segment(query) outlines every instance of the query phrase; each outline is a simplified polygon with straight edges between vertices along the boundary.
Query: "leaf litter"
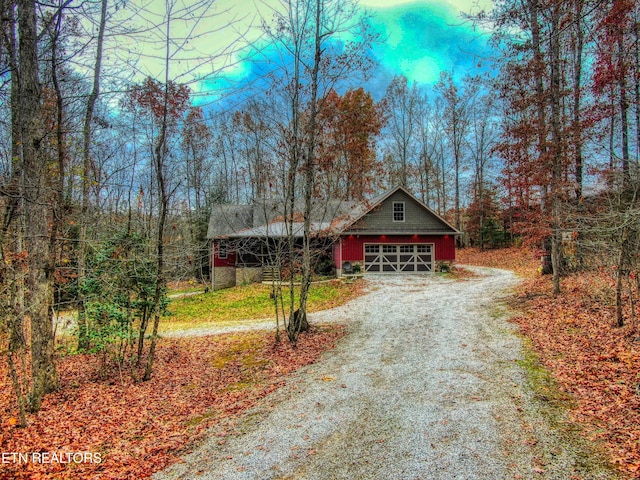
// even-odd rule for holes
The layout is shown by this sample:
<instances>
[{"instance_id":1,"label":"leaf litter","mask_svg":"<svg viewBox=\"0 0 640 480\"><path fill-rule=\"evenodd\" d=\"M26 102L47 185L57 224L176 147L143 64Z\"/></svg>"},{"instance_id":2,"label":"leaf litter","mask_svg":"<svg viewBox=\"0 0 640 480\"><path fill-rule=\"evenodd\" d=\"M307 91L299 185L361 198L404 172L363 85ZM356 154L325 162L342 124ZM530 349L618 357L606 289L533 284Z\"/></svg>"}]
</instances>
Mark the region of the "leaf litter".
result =
<instances>
[{"instance_id":1,"label":"leaf litter","mask_svg":"<svg viewBox=\"0 0 640 480\"><path fill-rule=\"evenodd\" d=\"M64 463L55 461L47 463L7 461L0 464L0 479L145 478L175 462L195 445L205 432L224 421L226 428L234 424L228 421L241 414L261 399L286 383L286 376L303 366L314 362L344 334L344 329L340 324L314 328L312 332L302 335L295 347L287 342L274 343L272 331L247 332L199 337L160 339L153 377L149 382L136 382L128 374L121 375L116 367L101 376L98 357L89 355L74 355L61 358L58 365L62 389L47 396L39 412L28 416L28 428L15 428L15 407L8 378L5 358L0 359L0 452L30 454L37 452L65 453L86 452L99 455L100 462ZM223 438L230 432L218 429L215 434Z\"/></svg>"}]
</instances>

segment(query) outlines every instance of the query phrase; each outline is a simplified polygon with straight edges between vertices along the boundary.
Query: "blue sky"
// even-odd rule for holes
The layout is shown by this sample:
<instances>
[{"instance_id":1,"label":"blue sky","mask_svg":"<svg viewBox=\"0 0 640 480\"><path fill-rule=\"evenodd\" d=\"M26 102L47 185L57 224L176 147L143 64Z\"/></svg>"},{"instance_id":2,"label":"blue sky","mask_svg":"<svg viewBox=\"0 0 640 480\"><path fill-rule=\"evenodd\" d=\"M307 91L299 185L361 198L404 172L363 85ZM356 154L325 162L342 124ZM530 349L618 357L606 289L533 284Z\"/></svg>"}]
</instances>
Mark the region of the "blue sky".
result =
<instances>
[{"instance_id":1,"label":"blue sky","mask_svg":"<svg viewBox=\"0 0 640 480\"><path fill-rule=\"evenodd\" d=\"M437 82L441 70L453 71L457 79L469 74L478 74L488 67L488 62L482 60L492 53L487 45L488 33L475 30L472 25L460 16L460 12L477 12L479 8L491 8L491 0L360 0L360 6L370 12L372 27L381 34L384 41L374 47L373 55L379 64L371 79L363 85L376 99L380 99L394 75L404 75L412 82L429 85ZM262 18L271 18L270 10L281 4L279 0L215 0L213 4L214 14L193 32L201 35L200 40L194 39L190 44L200 52L206 52L213 57L218 52L223 52L234 39L241 34L247 42L259 42L260 29L256 27ZM235 51L230 55L221 55L203 67L190 72L191 78L180 78L176 81L191 80L193 89L203 95L195 102L205 102L216 96L215 90L226 86L229 90L249 83L261 74L261 67L252 62L255 46ZM143 60L140 73L162 79L162 65L151 62L145 65ZM177 55L171 78L190 62L186 59L180 62ZM192 82L198 76L202 77L213 70L215 80ZM164 0L152 0L153 10L162 11Z\"/></svg>"}]
</instances>

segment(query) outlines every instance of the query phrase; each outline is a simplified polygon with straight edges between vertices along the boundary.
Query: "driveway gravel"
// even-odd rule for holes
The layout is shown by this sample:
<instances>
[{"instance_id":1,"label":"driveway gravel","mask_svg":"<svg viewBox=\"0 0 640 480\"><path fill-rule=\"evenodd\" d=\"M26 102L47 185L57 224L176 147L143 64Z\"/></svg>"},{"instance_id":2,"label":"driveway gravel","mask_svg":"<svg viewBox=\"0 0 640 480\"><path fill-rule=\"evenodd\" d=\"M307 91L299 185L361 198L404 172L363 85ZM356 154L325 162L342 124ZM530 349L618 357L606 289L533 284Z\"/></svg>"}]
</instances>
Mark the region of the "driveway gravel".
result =
<instances>
[{"instance_id":1,"label":"driveway gravel","mask_svg":"<svg viewBox=\"0 0 640 480\"><path fill-rule=\"evenodd\" d=\"M521 343L500 301L519 280L509 271L472 267L480 275L460 282L437 276L389 276L367 277L368 293L339 308L309 315L311 323L338 322L348 324L349 334L318 363L300 370L285 385L237 422L212 429L210 437L181 463L155 475L155 479L387 479L553 479L569 479L579 469L581 453L562 443L536 409L519 363ZM585 478L609 478L606 473L593 473ZM222 436L222 429L233 429L233 434Z\"/></svg>"}]
</instances>

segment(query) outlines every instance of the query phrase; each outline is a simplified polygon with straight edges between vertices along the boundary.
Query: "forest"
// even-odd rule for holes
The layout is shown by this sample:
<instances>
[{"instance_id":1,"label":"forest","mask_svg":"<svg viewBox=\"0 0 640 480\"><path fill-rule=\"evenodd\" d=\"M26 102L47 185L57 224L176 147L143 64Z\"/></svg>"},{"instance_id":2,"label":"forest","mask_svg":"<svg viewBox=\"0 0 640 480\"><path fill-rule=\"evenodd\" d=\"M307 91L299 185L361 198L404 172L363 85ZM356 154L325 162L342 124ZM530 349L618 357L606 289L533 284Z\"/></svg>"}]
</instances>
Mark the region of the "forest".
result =
<instances>
[{"instance_id":1,"label":"forest","mask_svg":"<svg viewBox=\"0 0 640 480\"><path fill-rule=\"evenodd\" d=\"M277 199L287 222L325 200L364 200L401 184L463 233L459 245L489 249L516 244L533 250L557 295L563 291L563 278L570 273L607 270L615 273L615 323L621 327L634 318L639 293L640 211L638 203L640 144L640 4L631 0L498 0L492 10L463 15L463 20L488 37L495 56L477 59L479 73L443 71L435 85L424 85L396 75L380 94L361 87L376 71L375 45L385 39L371 28L369 13L350 0L279 0L250 27L261 32L252 41L239 23L226 25L228 43L213 45L210 52L190 47L193 41L214 34L215 0L167 0L156 12L148 5L111 0L55 1L0 0L0 337L0 352L6 359L22 424L59 385L53 319L59 312L75 311L77 351L98 352L127 342L141 382L152 377L159 324L168 305L167 284L180 281L209 282L208 221L215 204L245 204L258 199ZM258 75L253 82L208 92L184 72L201 71L226 55L248 51ZM305 227L305 246L287 287L300 290L297 301L292 294L284 315L294 326L288 337L296 341L298 312L305 311L312 266L307 247L311 232ZM144 44L159 66L159 75L143 75L126 44ZM294 273L302 276L301 287L294 287Z\"/></svg>"}]
</instances>

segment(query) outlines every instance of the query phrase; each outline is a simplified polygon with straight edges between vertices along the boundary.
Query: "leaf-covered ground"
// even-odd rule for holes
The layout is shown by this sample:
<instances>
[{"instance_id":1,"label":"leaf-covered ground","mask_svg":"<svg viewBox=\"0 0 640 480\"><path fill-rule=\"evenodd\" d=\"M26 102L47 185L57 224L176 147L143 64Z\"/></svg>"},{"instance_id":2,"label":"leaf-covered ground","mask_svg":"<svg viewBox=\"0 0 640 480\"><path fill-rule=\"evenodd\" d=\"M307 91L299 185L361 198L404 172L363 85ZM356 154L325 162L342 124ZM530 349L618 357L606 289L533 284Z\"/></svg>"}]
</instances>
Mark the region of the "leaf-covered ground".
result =
<instances>
[{"instance_id":1,"label":"leaf-covered ground","mask_svg":"<svg viewBox=\"0 0 640 480\"><path fill-rule=\"evenodd\" d=\"M562 279L562 294L553 296L550 277L536 274L536 260L534 255L525 250L511 249L482 252L464 249L459 256L458 262L514 269L526 277L516 294L515 304L523 314L514 320L520 327L523 334L530 339L542 363L552 372L560 387L572 397L571 417L582 426L587 435L604 445L611 460L636 479L640 477L640 330L640 319L633 319L628 300L626 312L627 326L620 328L615 327L614 295L615 279L612 272L604 271L575 274Z\"/></svg>"},{"instance_id":2,"label":"leaf-covered ground","mask_svg":"<svg viewBox=\"0 0 640 480\"><path fill-rule=\"evenodd\" d=\"M28 416L29 427L25 429L16 428L16 410L6 372L6 363L0 363L0 455L0 479L144 478L176 461L180 455L198 440L206 429L212 427L222 442L227 429L232 427L231 419L283 384L286 375L303 366L314 362L343 335L344 329L339 326L317 328L301 336L295 348L286 341L274 344L274 332L254 332L183 339L161 339L158 348L153 377L150 381L135 383L127 371L120 372L116 368L100 373L100 362L96 356L74 355L61 358L58 364L62 388L58 392L47 396L39 413ZM67 453L89 452L89 461L64 463ZM19 457L11 457L12 453L30 454L28 462L21 461ZM32 457L39 452L47 452L46 456Z\"/></svg>"}]
</instances>

